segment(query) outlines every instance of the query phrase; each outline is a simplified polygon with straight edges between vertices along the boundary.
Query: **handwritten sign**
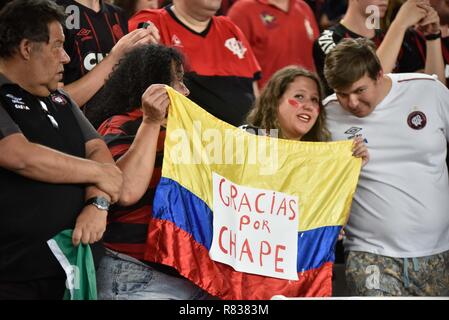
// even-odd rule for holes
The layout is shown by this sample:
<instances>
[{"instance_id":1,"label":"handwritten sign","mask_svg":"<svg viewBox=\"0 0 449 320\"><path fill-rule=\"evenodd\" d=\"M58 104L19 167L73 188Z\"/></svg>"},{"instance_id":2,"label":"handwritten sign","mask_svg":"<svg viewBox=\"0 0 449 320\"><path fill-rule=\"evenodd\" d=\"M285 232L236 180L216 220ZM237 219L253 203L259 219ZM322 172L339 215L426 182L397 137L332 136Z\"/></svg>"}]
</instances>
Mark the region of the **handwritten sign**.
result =
<instances>
[{"instance_id":1,"label":"handwritten sign","mask_svg":"<svg viewBox=\"0 0 449 320\"><path fill-rule=\"evenodd\" d=\"M299 209L299 202L298 197L271 190L266 190L238 185L213 172L213 238L210 253L211 259L231 266L237 271L290 280L298 280L297 271L297 252Z\"/></svg>"}]
</instances>

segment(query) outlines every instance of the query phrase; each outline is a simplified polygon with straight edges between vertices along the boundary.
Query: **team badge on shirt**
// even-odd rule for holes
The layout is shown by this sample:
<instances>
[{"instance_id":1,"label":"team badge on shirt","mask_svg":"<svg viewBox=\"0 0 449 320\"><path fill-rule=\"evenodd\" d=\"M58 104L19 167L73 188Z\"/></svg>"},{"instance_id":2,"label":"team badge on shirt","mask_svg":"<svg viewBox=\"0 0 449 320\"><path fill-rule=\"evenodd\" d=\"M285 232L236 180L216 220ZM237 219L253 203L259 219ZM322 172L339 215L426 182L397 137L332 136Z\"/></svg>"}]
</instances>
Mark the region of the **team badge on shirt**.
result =
<instances>
[{"instance_id":1,"label":"team badge on shirt","mask_svg":"<svg viewBox=\"0 0 449 320\"><path fill-rule=\"evenodd\" d=\"M426 117L424 113L420 111L415 111L411 113L410 113L407 119L407 122L410 127L415 130L419 130L424 128L426 126L427 122L427 121Z\"/></svg>"},{"instance_id":2,"label":"team badge on shirt","mask_svg":"<svg viewBox=\"0 0 449 320\"><path fill-rule=\"evenodd\" d=\"M230 50L230 51L240 59L243 59L247 50L247 48L245 47L241 41L239 41L235 38L230 38L225 41L225 47Z\"/></svg>"},{"instance_id":3,"label":"team badge on shirt","mask_svg":"<svg viewBox=\"0 0 449 320\"><path fill-rule=\"evenodd\" d=\"M123 37L124 35L124 33L121 27L119 26L121 25L116 24L114 25L113 25L112 29L114 36L117 41Z\"/></svg>"},{"instance_id":4,"label":"team badge on shirt","mask_svg":"<svg viewBox=\"0 0 449 320\"><path fill-rule=\"evenodd\" d=\"M263 11L260 15L262 22L267 28L272 28L276 26L277 25L276 20L277 20L276 17L268 13L264 12Z\"/></svg>"},{"instance_id":5,"label":"team badge on shirt","mask_svg":"<svg viewBox=\"0 0 449 320\"><path fill-rule=\"evenodd\" d=\"M66 105L67 103L67 101L63 95L58 94L55 94L51 95L51 100L55 103L62 105Z\"/></svg>"}]
</instances>

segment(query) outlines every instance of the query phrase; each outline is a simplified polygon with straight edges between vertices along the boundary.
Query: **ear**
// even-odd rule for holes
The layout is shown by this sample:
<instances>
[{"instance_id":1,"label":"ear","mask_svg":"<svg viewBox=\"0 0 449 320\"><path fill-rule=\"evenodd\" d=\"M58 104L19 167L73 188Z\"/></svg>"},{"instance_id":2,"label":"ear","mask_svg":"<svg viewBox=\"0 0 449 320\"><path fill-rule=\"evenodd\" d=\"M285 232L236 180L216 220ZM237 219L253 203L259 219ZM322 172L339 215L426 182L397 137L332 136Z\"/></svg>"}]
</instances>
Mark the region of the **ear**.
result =
<instances>
[{"instance_id":1,"label":"ear","mask_svg":"<svg viewBox=\"0 0 449 320\"><path fill-rule=\"evenodd\" d=\"M34 43L27 39L22 39L19 45L19 53L21 57L25 60L29 60L31 57L31 52L33 48Z\"/></svg>"},{"instance_id":2,"label":"ear","mask_svg":"<svg viewBox=\"0 0 449 320\"><path fill-rule=\"evenodd\" d=\"M376 80L377 81L381 79L384 75L384 73L382 69L378 72L378 74Z\"/></svg>"}]
</instances>

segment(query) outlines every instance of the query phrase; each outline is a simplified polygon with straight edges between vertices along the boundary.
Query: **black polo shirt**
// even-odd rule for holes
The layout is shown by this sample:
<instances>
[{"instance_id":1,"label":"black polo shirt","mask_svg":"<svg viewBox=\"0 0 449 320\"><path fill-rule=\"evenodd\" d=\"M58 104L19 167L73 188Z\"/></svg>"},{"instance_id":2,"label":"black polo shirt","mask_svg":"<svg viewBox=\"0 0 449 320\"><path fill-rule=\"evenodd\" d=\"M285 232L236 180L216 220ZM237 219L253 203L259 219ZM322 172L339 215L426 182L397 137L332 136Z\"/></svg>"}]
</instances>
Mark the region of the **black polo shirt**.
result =
<instances>
[{"instance_id":1,"label":"black polo shirt","mask_svg":"<svg viewBox=\"0 0 449 320\"><path fill-rule=\"evenodd\" d=\"M85 185L77 184L51 184L30 179L0 167L0 281L23 281L47 278L64 277L63 270L49 249L46 242L64 229L73 229L77 218L84 206ZM15 133L21 133L30 141L70 155L85 158L85 142L99 137L81 113L79 109L63 91L57 91L44 98L34 96L0 75L0 139ZM94 252L101 252L99 245L95 245Z\"/></svg>"}]
</instances>

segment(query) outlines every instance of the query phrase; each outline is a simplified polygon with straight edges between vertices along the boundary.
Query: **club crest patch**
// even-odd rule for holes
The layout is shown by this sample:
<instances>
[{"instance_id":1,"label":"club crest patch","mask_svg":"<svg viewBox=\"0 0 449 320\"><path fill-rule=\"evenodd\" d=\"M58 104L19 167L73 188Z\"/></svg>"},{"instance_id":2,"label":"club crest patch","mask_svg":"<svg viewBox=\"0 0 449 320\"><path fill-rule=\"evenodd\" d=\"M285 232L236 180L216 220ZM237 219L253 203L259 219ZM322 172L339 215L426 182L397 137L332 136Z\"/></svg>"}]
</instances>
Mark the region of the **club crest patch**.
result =
<instances>
[{"instance_id":1,"label":"club crest patch","mask_svg":"<svg viewBox=\"0 0 449 320\"><path fill-rule=\"evenodd\" d=\"M53 95L52 94L51 98L53 102L61 105L66 105L67 103L67 101L64 96L57 94Z\"/></svg>"},{"instance_id":2,"label":"club crest patch","mask_svg":"<svg viewBox=\"0 0 449 320\"><path fill-rule=\"evenodd\" d=\"M427 119L424 113L420 111L415 111L411 113L410 113L407 119L408 126L415 130L419 130L423 129L426 125L427 123Z\"/></svg>"}]
</instances>

